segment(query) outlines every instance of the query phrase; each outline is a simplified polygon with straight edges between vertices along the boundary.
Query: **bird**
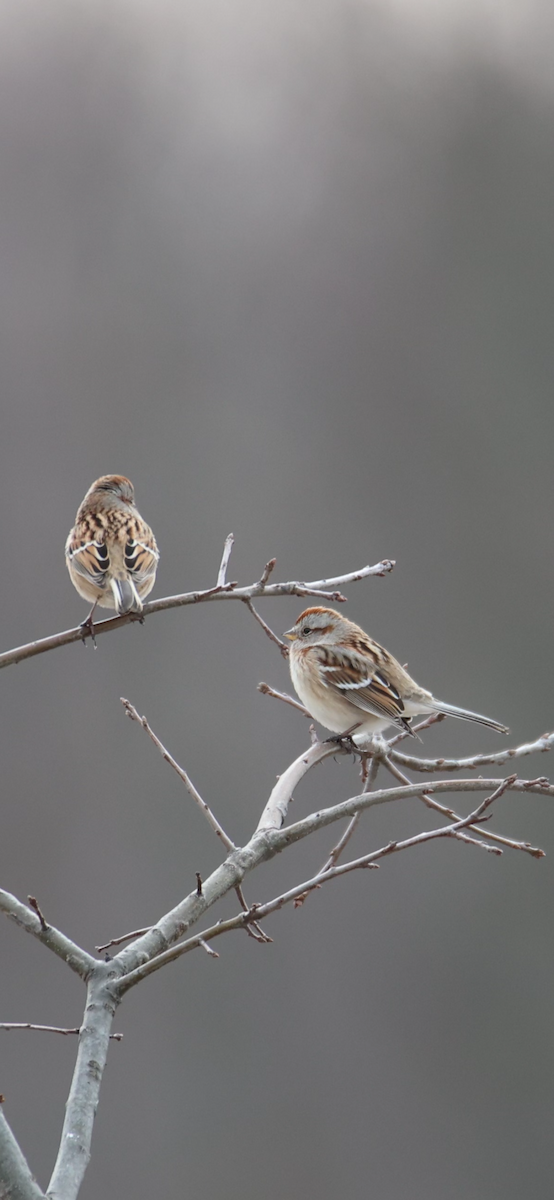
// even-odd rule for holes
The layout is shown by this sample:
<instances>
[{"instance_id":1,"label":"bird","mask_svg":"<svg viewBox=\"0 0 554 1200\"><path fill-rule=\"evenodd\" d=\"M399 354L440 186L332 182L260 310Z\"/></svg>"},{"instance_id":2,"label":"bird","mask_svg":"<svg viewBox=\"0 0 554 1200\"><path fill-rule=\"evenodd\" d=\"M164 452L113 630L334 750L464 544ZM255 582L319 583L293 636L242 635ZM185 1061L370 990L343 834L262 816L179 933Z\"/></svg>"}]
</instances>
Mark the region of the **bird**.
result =
<instances>
[{"instance_id":1,"label":"bird","mask_svg":"<svg viewBox=\"0 0 554 1200\"><path fill-rule=\"evenodd\" d=\"M83 625L92 628L92 616L97 605L115 609L118 615L133 613L141 614L143 609L142 599L149 594L154 584L159 557L157 545L152 531L141 516L135 504L134 489L129 479L121 475L105 475L96 480L88 490L77 512L74 526L69 533L65 548L66 561L70 577L78 593L92 604L91 612Z\"/></svg>"},{"instance_id":2,"label":"bird","mask_svg":"<svg viewBox=\"0 0 554 1200\"><path fill-rule=\"evenodd\" d=\"M283 635L291 641L289 660L292 681L297 694L312 716L335 735L350 735L355 744L361 745L392 725L414 736L410 723L412 717L424 714L442 714L480 723L502 733L509 733L508 728L495 720L439 700L418 685L394 657L353 622L331 608L311 607L303 611L294 626Z\"/></svg>"}]
</instances>

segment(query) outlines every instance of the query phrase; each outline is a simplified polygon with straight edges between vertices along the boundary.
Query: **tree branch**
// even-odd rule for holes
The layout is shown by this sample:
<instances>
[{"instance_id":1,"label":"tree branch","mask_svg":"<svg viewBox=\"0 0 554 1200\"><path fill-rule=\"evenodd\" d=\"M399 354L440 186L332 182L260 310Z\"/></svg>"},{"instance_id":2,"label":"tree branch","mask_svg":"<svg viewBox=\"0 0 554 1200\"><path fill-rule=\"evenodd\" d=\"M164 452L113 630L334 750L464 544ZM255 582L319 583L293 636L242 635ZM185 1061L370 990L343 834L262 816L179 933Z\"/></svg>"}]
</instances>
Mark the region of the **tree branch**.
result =
<instances>
[{"instance_id":1,"label":"tree branch","mask_svg":"<svg viewBox=\"0 0 554 1200\"><path fill-rule=\"evenodd\" d=\"M344 575L307 583L292 581L275 584L264 583L264 577L270 566L268 563L261 579L256 583L239 589L234 583L221 585L217 584L209 589L186 593L150 602L144 605L140 620L144 620L148 616L174 608L211 601L232 599L245 600L263 596L270 597L293 595L302 597L313 596L334 602L343 602L346 598L335 590L337 586L357 581L370 576L383 576L391 571L395 565L393 560L384 560L378 563ZM83 640L92 635L89 629L78 627L35 641L0 654L0 669L42 653ZM94 633L97 637L139 620L137 614L129 613L94 624Z\"/></svg>"},{"instance_id":2,"label":"tree branch","mask_svg":"<svg viewBox=\"0 0 554 1200\"><path fill-rule=\"evenodd\" d=\"M281 653L284 658L288 659L289 655L289 650L285 643L278 637L270 627L262 618L252 603L251 599L247 599L243 601L255 619L260 625L270 640L280 648Z\"/></svg>"},{"instance_id":3,"label":"tree branch","mask_svg":"<svg viewBox=\"0 0 554 1200\"><path fill-rule=\"evenodd\" d=\"M57 929L45 922L28 907L7 891L0 889L0 909L17 924L35 937L60 958L85 981L96 966L96 960L84 950Z\"/></svg>"},{"instance_id":4,"label":"tree branch","mask_svg":"<svg viewBox=\"0 0 554 1200\"><path fill-rule=\"evenodd\" d=\"M15 1137L0 1107L0 1200L45 1200L45 1196L33 1176Z\"/></svg>"},{"instance_id":5,"label":"tree branch","mask_svg":"<svg viewBox=\"0 0 554 1200\"><path fill-rule=\"evenodd\" d=\"M120 997L144 976L143 966L165 953L227 892L241 883L245 876L262 862L270 859L292 844L343 818L377 805L428 793L485 791L492 789L496 796L505 790L530 791L545 795L554 795L554 788L543 779L534 780L504 779L476 779L421 782L359 795L326 809L319 810L295 824L282 828L294 788L310 768L337 752L337 745L316 742L285 771L278 781L264 810L256 831L245 847L234 850L203 884L201 896L194 892L158 921L146 935L120 952L114 961L119 963L121 974L116 987ZM449 828L464 827L469 823L465 817ZM252 919L258 919L258 908L251 909ZM302 894L302 886L295 894Z\"/></svg>"},{"instance_id":6,"label":"tree branch","mask_svg":"<svg viewBox=\"0 0 554 1200\"><path fill-rule=\"evenodd\" d=\"M269 829L280 828L286 818L293 791L302 778L311 768L330 756L346 752L335 744L316 741L309 749L292 763L279 778L262 813L256 829L258 833Z\"/></svg>"},{"instance_id":7,"label":"tree branch","mask_svg":"<svg viewBox=\"0 0 554 1200\"><path fill-rule=\"evenodd\" d=\"M271 846L276 854L287 845L309 836L313 831L321 829L341 818L380 804L428 794L456 792L471 792L498 788L506 782L502 779L477 779L436 781L380 790L367 795L362 794L325 809L320 810L284 829L271 831ZM554 787L542 778L533 781L516 779L508 786L507 790L554 796Z\"/></svg>"},{"instance_id":8,"label":"tree branch","mask_svg":"<svg viewBox=\"0 0 554 1200\"><path fill-rule=\"evenodd\" d=\"M105 944L95 946L95 948L98 953L102 953L117 945L120 945L125 942L143 936L151 930L152 926L148 926L137 930L135 930L111 939Z\"/></svg>"},{"instance_id":9,"label":"tree branch","mask_svg":"<svg viewBox=\"0 0 554 1200\"><path fill-rule=\"evenodd\" d=\"M343 833L329 854L319 873L323 874L336 866L339 858L352 836L361 819L361 813L357 812L350 819ZM366 773L363 791L364 795L371 790L378 774L380 761L375 755L370 761L369 769ZM307 890L295 899L295 907L300 907L309 894Z\"/></svg>"},{"instance_id":10,"label":"tree branch","mask_svg":"<svg viewBox=\"0 0 554 1200\"><path fill-rule=\"evenodd\" d=\"M0 1023L0 1029L5 1031L22 1030L28 1030L44 1032L50 1032L62 1035L78 1035L81 1031L80 1027L71 1028L55 1027L31 1023ZM123 1037L123 1033L113 1033L109 1035L110 1040L122 1041Z\"/></svg>"},{"instance_id":11,"label":"tree branch","mask_svg":"<svg viewBox=\"0 0 554 1200\"><path fill-rule=\"evenodd\" d=\"M272 557L266 564L262 573L262 575L259 581L259 586L264 588L268 581L270 576L275 568L276 564L276 558Z\"/></svg>"},{"instance_id":12,"label":"tree branch","mask_svg":"<svg viewBox=\"0 0 554 1200\"><path fill-rule=\"evenodd\" d=\"M228 836L209 807L200 795L187 774L179 765L166 749L150 727L146 718L140 716L132 704L127 699L120 697L127 716L132 720L136 722L145 730L164 758L173 768L184 783L189 793L208 821L210 825L225 846L227 850L235 849L235 844Z\"/></svg>"},{"instance_id":13,"label":"tree branch","mask_svg":"<svg viewBox=\"0 0 554 1200\"><path fill-rule=\"evenodd\" d=\"M111 1026L118 1002L113 984L117 969L113 963L97 963L88 983L85 1013L79 1035L78 1053L68 1100L59 1151L47 1194L50 1200L76 1200L90 1157L91 1140L100 1087L108 1050Z\"/></svg>"},{"instance_id":14,"label":"tree branch","mask_svg":"<svg viewBox=\"0 0 554 1200\"><path fill-rule=\"evenodd\" d=\"M226 573L234 541L234 534L230 533L227 537L225 543L222 557L217 579L217 586L222 587L226 585Z\"/></svg>"},{"instance_id":15,"label":"tree branch","mask_svg":"<svg viewBox=\"0 0 554 1200\"><path fill-rule=\"evenodd\" d=\"M272 688L267 683L261 682L257 686L257 690L261 693L280 700L301 712L304 716L311 720L312 718L305 706L288 694L280 692Z\"/></svg>"},{"instance_id":16,"label":"tree branch","mask_svg":"<svg viewBox=\"0 0 554 1200\"><path fill-rule=\"evenodd\" d=\"M291 902L296 902L312 890L319 888L324 883L358 869L376 867L379 860L397 852L440 838L452 837L482 847L482 842L464 836L461 831L481 820L487 808L503 794L515 777L510 777L501 782L493 794L485 799L472 813L456 822L440 828L424 832L399 842L392 842L355 860L320 871L313 878L298 885L269 902L254 905L247 913L243 912L228 920L219 922L184 942L170 948L136 969L121 982L125 991L171 962L175 961L190 951L206 944L222 934L242 928L250 922L261 920ZM493 853L502 854L496 848Z\"/></svg>"},{"instance_id":17,"label":"tree branch","mask_svg":"<svg viewBox=\"0 0 554 1200\"><path fill-rule=\"evenodd\" d=\"M522 843L506 838L487 830L480 830L481 837L490 842L494 842L513 849L524 851L533 857L540 858L546 856L544 851L527 843ZM427 793L421 795L422 801L430 808L437 811L455 821L461 820L460 816L453 809L440 804ZM382 761L391 774L405 784L410 785L410 780L391 761L391 756L384 755ZM491 850L494 848L486 845L487 849Z\"/></svg>"},{"instance_id":18,"label":"tree branch","mask_svg":"<svg viewBox=\"0 0 554 1200\"><path fill-rule=\"evenodd\" d=\"M542 737L531 743L524 744L518 747L501 750L488 755L484 754L462 759L423 759L396 751L390 753L391 760L418 772L431 773L437 771L455 771L463 769L475 769L481 766L492 764L502 764L513 759L539 752L547 752L554 748L554 733L545 733ZM399 738L394 738L388 743L390 747Z\"/></svg>"}]
</instances>

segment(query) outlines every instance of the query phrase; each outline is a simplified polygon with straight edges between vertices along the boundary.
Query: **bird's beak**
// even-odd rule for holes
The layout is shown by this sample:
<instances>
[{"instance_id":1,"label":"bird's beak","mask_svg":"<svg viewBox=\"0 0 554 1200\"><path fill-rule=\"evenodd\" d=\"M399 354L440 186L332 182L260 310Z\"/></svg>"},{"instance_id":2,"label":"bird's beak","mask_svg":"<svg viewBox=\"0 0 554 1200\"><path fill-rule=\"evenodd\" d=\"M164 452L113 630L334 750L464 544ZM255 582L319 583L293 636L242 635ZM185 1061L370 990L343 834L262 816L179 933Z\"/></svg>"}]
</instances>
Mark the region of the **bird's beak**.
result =
<instances>
[{"instance_id":1,"label":"bird's beak","mask_svg":"<svg viewBox=\"0 0 554 1200\"><path fill-rule=\"evenodd\" d=\"M296 639L296 631L293 627L291 630L287 631L284 632L283 636L289 640L292 641Z\"/></svg>"}]
</instances>

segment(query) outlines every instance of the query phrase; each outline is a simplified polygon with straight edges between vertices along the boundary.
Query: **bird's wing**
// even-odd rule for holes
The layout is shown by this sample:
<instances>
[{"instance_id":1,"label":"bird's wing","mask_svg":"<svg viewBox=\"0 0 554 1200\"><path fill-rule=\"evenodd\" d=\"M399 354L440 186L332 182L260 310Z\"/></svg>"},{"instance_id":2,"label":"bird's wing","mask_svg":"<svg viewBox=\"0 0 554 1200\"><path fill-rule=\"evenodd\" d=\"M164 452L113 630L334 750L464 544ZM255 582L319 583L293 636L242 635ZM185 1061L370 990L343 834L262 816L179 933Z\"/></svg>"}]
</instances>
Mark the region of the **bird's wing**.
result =
<instances>
[{"instance_id":1,"label":"bird's wing","mask_svg":"<svg viewBox=\"0 0 554 1200\"><path fill-rule=\"evenodd\" d=\"M125 565L135 582L139 586L148 579L155 575L159 558L159 554L154 536L151 530L142 522L139 528L135 522L127 529L127 540L125 541L124 554Z\"/></svg>"},{"instance_id":2,"label":"bird's wing","mask_svg":"<svg viewBox=\"0 0 554 1200\"><path fill-rule=\"evenodd\" d=\"M352 650L344 651L326 644L322 644L314 647L317 656L323 682L329 689L338 693L362 710L375 715L384 716L397 723L404 721L404 707L400 694L383 672L382 668L368 657Z\"/></svg>"},{"instance_id":3,"label":"bird's wing","mask_svg":"<svg viewBox=\"0 0 554 1200\"><path fill-rule=\"evenodd\" d=\"M93 540L84 541L76 536L74 530L66 545L66 556L73 569L80 575L95 586L103 589L106 584L106 578L110 565L110 560L107 546L104 542Z\"/></svg>"}]
</instances>

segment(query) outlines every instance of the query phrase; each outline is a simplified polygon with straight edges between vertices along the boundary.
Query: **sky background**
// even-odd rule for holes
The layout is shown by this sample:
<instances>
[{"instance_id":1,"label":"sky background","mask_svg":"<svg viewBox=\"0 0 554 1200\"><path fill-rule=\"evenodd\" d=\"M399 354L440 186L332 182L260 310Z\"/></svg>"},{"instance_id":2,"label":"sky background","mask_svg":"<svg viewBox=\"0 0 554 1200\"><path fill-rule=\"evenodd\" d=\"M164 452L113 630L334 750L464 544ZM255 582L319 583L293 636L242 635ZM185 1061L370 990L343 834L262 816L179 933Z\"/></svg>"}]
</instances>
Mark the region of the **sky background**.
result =
<instances>
[{"instance_id":1,"label":"sky background","mask_svg":"<svg viewBox=\"0 0 554 1200\"><path fill-rule=\"evenodd\" d=\"M554 162L553 9L547 0L429 3L412 0L235 0L111 0L8 0L0 6L0 325L2 546L6 568L1 620L2 650L76 625L87 613L63 566L63 545L83 493L104 472L127 473L161 549L155 597L213 585L227 532L236 534L229 578L252 583L275 554L277 579L313 579L394 557L393 575L350 585L346 610L438 696L504 721L517 745L553 728L552 671L554 358L552 353ZM394 1200L547 1200L551 1195L554 1084L552 922L554 823L551 799L508 795L497 805L494 828L545 847L544 861L507 853L501 860L459 844L434 843L337 882L265 923L274 943L263 947L241 934L221 940L217 962L198 951L133 990L115 1020L125 1040L110 1051L82 1198L205 1195L245 1200L307 1197ZM47 918L87 948L159 918L219 863L219 845L177 779L119 703L127 695L186 769L235 841L248 840L277 774L308 744L305 718L256 692L259 679L287 688L287 666L242 605L232 602L173 610L99 640L97 651L75 644L1 672L2 887L38 898ZM1 1087L8 1117L43 1188L53 1166L75 1054L73 1040L28 1033L3 1033ZM84 1002L83 986L51 955L5 920L1 925L1 1019L77 1026ZM302 844L246 881L246 897L262 902L314 873L332 844L332 832ZM417 799L366 816L353 848L359 854L433 824ZM294 817L357 793L359 768L346 758L319 768L296 792ZM476 753L505 746L498 734L447 721L425 735L424 756ZM301 610L297 599L263 601L262 614L280 632ZM520 764L528 778L554 771L544 756Z\"/></svg>"}]
</instances>

